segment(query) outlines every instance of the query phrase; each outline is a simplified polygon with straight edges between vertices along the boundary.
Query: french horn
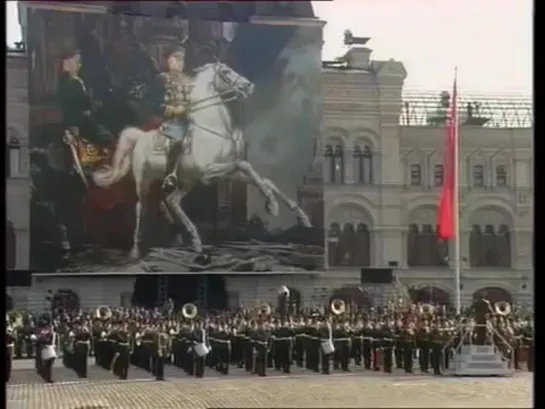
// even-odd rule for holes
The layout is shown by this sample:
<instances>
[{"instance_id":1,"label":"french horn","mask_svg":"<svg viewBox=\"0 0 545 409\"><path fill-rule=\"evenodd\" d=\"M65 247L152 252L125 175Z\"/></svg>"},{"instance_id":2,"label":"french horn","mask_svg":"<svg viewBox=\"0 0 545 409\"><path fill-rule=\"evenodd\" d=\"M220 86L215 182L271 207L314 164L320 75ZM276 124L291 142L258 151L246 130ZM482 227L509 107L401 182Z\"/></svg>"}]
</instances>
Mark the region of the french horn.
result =
<instances>
[{"instance_id":1,"label":"french horn","mask_svg":"<svg viewBox=\"0 0 545 409\"><path fill-rule=\"evenodd\" d=\"M279 290L278 293L280 296L286 296L284 297L289 298L290 294L290 291L288 287L284 285L282 285Z\"/></svg>"},{"instance_id":2,"label":"french horn","mask_svg":"<svg viewBox=\"0 0 545 409\"><path fill-rule=\"evenodd\" d=\"M422 314L426 313L433 314L435 307L431 304L427 303L423 303L425 304L420 305L419 311L421 315Z\"/></svg>"},{"instance_id":3,"label":"french horn","mask_svg":"<svg viewBox=\"0 0 545 409\"><path fill-rule=\"evenodd\" d=\"M192 320L196 318L198 314L198 309L196 305L192 303L187 303L183 305L182 310L182 315L185 319Z\"/></svg>"},{"instance_id":4,"label":"french horn","mask_svg":"<svg viewBox=\"0 0 545 409\"><path fill-rule=\"evenodd\" d=\"M99 319L108 319L112 317L112 313L110 308L106 305L102 305L96 308L96 317Z\"/></svg>"},{"instance_id":5,"label":"french horn","mask_svg":"<svg viewBox=\"0 0 545 409\"><path fill-rule=\"evenodd\" d=\"M511 306L508 302L504 301L499 301L494 304L494 309L496 313L497 314L501 316L506 316L510 314L511 314Z\"/></svg>"},{"instance_id":6,"label":"french horn","mask_svg":"<svg viewBox=\"0 0 545 409\"><path fill-rule=\"evenodd\" d=\"M330 308L331 312L335 315L339 315L343 314L346 310L346 302L341 299L335 299L330 302Z\"/></svg>"}]
</instances>

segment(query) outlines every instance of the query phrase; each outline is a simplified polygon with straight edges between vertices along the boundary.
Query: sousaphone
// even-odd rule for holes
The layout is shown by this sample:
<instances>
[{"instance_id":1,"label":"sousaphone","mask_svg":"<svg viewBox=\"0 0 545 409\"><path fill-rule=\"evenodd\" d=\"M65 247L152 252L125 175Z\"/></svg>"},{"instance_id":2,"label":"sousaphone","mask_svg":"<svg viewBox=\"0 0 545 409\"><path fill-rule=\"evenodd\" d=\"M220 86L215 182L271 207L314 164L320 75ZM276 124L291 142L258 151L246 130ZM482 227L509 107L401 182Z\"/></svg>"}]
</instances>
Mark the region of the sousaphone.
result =
<instances>
[{"instance_id":1,"label":"sousaphone","mask_svg":"<svg viewBox=\"0 0 545 409\"><path fill-rule=\"evenodd\" d=\"M284 297L289 298L290 294L290 291L288 287L284 285L282 285L279 290L278 293L280 296L286 296Z\"/></svg>"},{"instance_id":2,"label":"sousaphone","mask_svg":"<svg viewBox=\"0 0 545 409\"><path fill-rule=\"evenodd\" d=\"M267 316L271 314L272 312L272 308L270 304L266 303L264 303L259 307L258 312L259 315L263 315Z\"/></svg>"},{"instance_id":3,"label":"sousaphone","mask_svg":"<svg viewBox=\"0 0 545 409\"><path fill-rule=\"evenodd\" d=\"M182 316L188 320L192 320L196 318L198 314L198 309L196 305L192 303L187 303L183 305L182 310Z\"/></svg>"},{"instance_id":4,"label":"sousaphone","mask_svg":"<svg viewBox=\"0 0 545 409\"><path fill-rule=\"evenodd\" d=\"M112 313L110 308L106 305L102 305L96 308L96 317L99 319L109 319L112 317Z\"/></svg>"},{"instance_id":5,"label":"sousaphone","mask_svg":"<svg viewBox=\"0 0 545 409\"><path fill-rule=\"evenodd\" d=\"M330 311L335 315L339 315L343 314L346 310L346 303L344 300L340 299L333 299L330 303Z\"/></svg>"},{"instance_id":6,"label":"sousaphone","mask_svg":"<svg viewBox=\"0 0 545 409\"><path fill-rule=\"evenodd\" d=\"M511 314L511 306L508 302L504 301L499 301L494 304L494 309L496 313L497 314L501 316L506 316Z\"/></svg>"}]
</instances>

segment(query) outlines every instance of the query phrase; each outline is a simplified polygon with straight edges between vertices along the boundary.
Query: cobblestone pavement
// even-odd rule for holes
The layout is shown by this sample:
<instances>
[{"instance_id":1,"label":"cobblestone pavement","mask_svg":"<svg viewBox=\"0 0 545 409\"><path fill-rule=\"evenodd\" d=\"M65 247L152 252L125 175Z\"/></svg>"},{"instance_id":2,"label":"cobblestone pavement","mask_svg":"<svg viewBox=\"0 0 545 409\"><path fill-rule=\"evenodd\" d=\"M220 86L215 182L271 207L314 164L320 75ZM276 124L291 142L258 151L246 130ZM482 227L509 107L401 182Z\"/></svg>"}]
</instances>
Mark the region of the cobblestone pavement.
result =
<instances>
[{"instance_id":1,"label":"cobblestone pavement","mask_svg":"<svg viewBox=\"0 0 545 409\"><path fill-rule=\"evenodd\" d=\"M7 408L20 409L158 409L241 408L263 408L314 407L318 408L363 407L532 407L532 374L520 373L511 378L460 378L389 374L373 372L331 375L327 376L305 373L288 376L278 376L273 371L266 379L235 373L226 377L210 377L203 379L187 378L171 378L164 382L156 382L146 378L118 381L113 378L105 379L108 375L105 370L101 379L93 378L80 382L72 377L72 381L61 381L57 377L57 383L49 385L41 383L9 384L7 388ZM58 375L60 368L55 368L55 374Z\"/></svg>"}]
</instances>

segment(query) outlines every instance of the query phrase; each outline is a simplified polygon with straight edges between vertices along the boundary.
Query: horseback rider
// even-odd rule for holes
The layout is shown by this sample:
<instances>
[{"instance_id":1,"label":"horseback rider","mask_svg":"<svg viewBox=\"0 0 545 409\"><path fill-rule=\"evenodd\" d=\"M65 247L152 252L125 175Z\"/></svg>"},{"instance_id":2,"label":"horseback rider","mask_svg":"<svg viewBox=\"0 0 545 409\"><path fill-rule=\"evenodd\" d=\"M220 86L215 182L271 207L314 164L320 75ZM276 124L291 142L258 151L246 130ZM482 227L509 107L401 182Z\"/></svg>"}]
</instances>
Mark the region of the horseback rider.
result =
<instances>
[{"instance_id":1,"label":"horseback rider","mask_svg":"<svg viewBox=\"0 0 545 409\"><path fill-rule=\"evenodd\" d=\"M170 140L170 148L167 154L166 176L163 183L163 188L168 189L172 189L176 186L177 180L176 172L177 170L177 159L181 150L182 145L181 143L187 132L189 124L187 116L189 107L194 78L184 72L184 63L186 52L185 43L181 43L176 45L165 54L167 71L160 74L158 87L162 117L164 118L161 128L164 136Z\"/></svg>"}]
</instances>

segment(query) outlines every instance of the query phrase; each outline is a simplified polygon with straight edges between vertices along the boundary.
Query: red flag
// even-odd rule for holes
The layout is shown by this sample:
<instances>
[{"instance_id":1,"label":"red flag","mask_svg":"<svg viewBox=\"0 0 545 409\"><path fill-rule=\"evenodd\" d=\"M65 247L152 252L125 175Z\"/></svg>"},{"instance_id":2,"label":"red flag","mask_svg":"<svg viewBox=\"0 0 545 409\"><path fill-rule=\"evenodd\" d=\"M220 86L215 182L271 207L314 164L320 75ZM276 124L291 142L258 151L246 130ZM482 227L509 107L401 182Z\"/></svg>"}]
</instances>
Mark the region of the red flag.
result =
<instances>
[{"instance_id":1,"label":"red flag","mask_svg":"<svg viewBox=\"0 0 545 409\"><path fill-rule=\"evenodd\" d=\"M458 166L455 162L455 152L457 148L458 128L457 99L457 86L455 77L453 88L453 92L450 107L450 111L447 124L444 159L444 179L439 202L438 220L439 230L438 234L440 239L449 239L455 237L455 217L459 217L455 213L454 199L456 186L456 174Z\"/></svg>"}]
</instances>

